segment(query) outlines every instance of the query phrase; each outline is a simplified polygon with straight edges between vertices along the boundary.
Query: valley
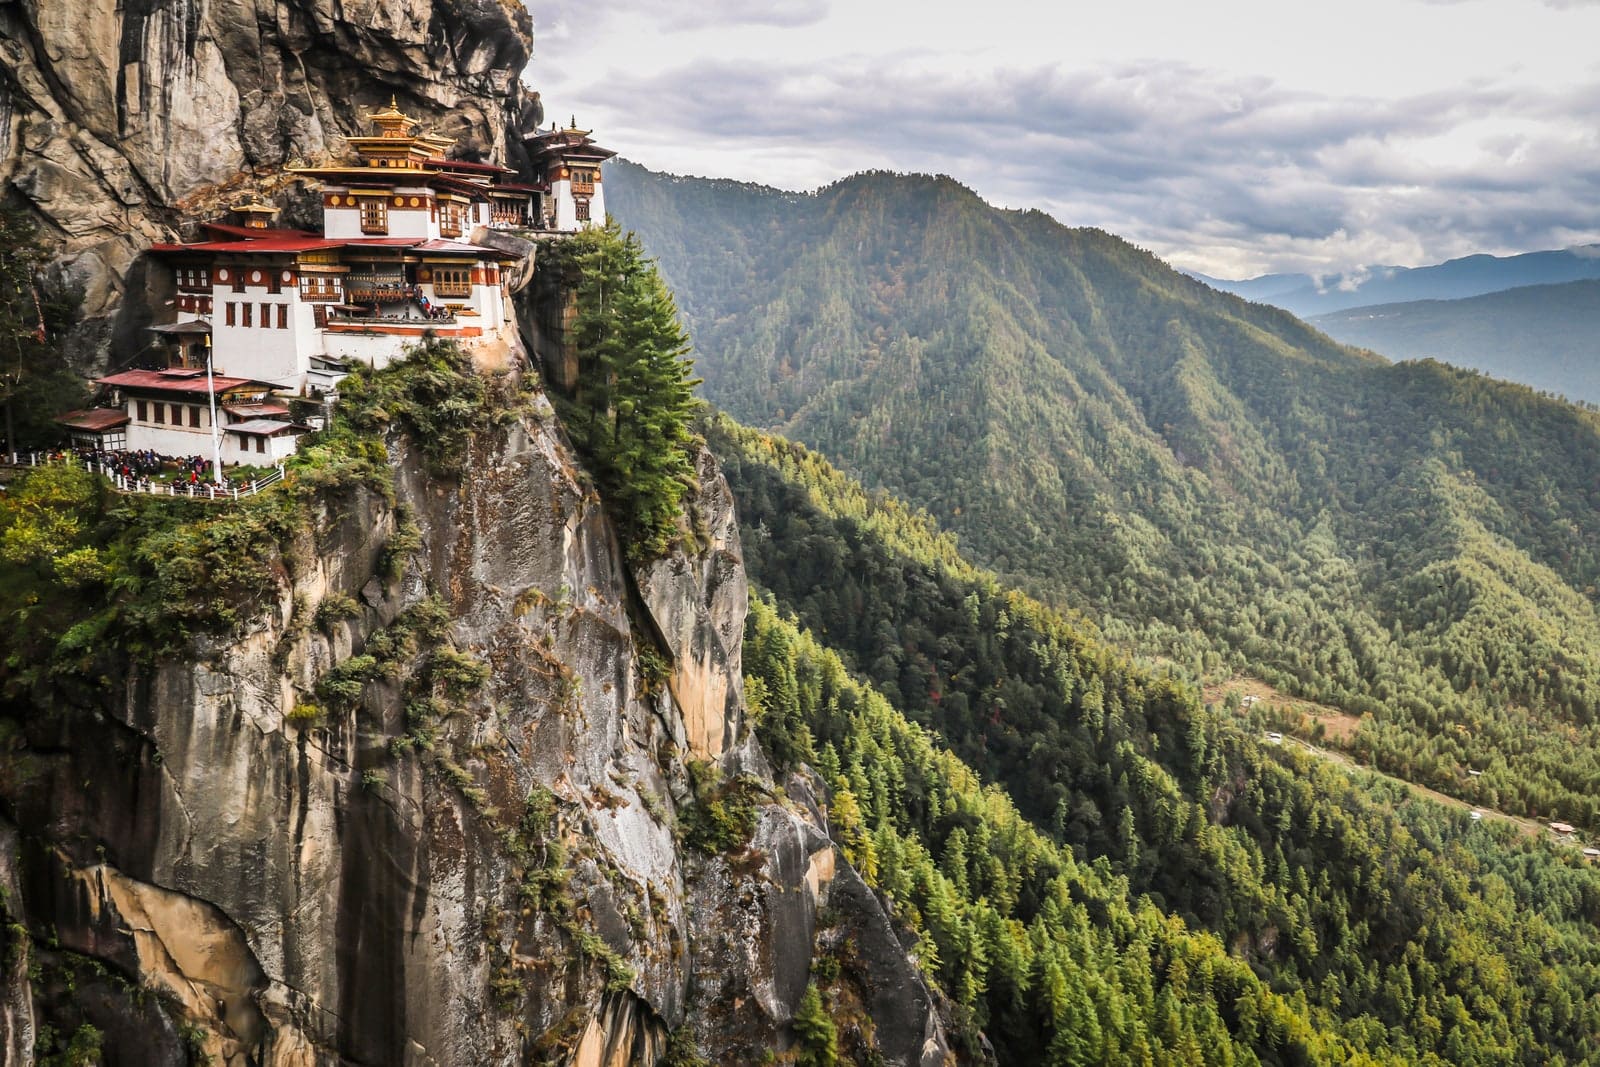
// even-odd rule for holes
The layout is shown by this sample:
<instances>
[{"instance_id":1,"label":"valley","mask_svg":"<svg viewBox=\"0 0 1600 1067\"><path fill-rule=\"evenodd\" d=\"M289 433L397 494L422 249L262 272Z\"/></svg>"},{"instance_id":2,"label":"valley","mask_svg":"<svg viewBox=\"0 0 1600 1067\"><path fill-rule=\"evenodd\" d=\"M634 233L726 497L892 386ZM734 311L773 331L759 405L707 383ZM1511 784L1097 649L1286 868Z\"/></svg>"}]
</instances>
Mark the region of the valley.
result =
<instances>
[{"instance_id":1,"label":"valley","mask_svg":"<svg viewBox=\"0 0 1600 1067\"><path fill-rule=\"evenodd\" d=\"M721 183L665 179L619 163L612 178L614 207L660 259L693 332L707 397L744 422L807 442L866 482L929 511L975 560L1050 604L1086 614L1112 642L1177 665L1191 679L1244 672L1301 699L1346 709L1363 724L1346 743L1355 757L1408 781L1524 817L1600 828L1600 621L1594 600L1600 569L1600 419L1536 392L1430 362L1396 364L1337 343L1284 313L1210 290L1104 232L1067 229L1038 213L996 211L950 180L868 173L805 196Z\"/></svg>"},{"instance_id":2,"label":"valley","mask_svg":"<svg viewBox=\"0 0 1600 1067\"><path fill-rule=\"evenodd\" d=\"M1542 186L1574 144L1495 145L1476 174L1420 170L1404 157L1498 107L1485 95L1335 97L1211 64L1102 64L1099 22L1072 11L1036 60L985 74L917 36L931 27L1004 54L1059 13L778 5L549 5L463 0L249 6L70 0L0 7L0 329L7 446L27 455L0 471L0 1062L25 1067L1413 1067L1600 1067L1600 653L1600 411L1589 397L1600 246L1311 276L1307 262L1419 262L1470 247L1550 247L1587 238L1588 171ZM612 149L755 173L850 174L808 192L647 170ZM1255 46L1234 19L1177 6L1164 32L1198 15L1250 55L1308 67L1296 51ZM1286 268L1238 283L1174 271L1151 248L1202 263ZM1409 65L1460 58L1433 45L1437 5L1419 5L1426 47L1392 36ZM1550 3L1518 28L1593 15ZM1589 99L1537 95L1542 121Z\"/></svg>"}]
</instances>

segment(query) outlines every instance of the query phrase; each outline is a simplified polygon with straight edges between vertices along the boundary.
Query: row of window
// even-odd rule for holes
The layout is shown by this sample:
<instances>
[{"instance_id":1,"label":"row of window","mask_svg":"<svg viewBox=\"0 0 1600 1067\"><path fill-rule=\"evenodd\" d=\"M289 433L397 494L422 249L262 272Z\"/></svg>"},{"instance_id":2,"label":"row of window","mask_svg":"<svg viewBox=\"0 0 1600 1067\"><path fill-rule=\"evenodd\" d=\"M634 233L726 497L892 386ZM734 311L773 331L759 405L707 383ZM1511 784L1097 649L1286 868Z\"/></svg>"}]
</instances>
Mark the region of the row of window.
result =
<instances>
[{"instance_id":1,"label":"row of window","mask_svg":"<svg viewBox=\"0 0 1600 1067\"><path fill-rule=\"evenodd\" d=\"M178 287L184 289L211 289L210 271L209 267L184 267L176 270L176 282Z\"/></svg>"},{"instance_id":2,"label":"row of window","mask_svg":"<svg viewBox=\"0 0 1600 1067\"><path fill-rule=\"evenodd\" d=\"M276 308L276 329L288 329L288 305L281 303L261 302L257 305L250 302L230 302L224 304L224 317L225 325L249 328L255 326L255 307L260 306L260 328L272 328L273 309Z\"/></svg>"},{"instance_id":3,"label":"row of window","mask_svg":"<svg viewBox=\"0 0 1600 1067\"><path fill-rule=\"evenodd\" d=\"M142 423L183 427L187 419L187 427L198 429L202 427L202 415L206 409L202 406L135 400L135 420ZM241 445L241 450L249 450L254 441L254 451L264 454L267 450L265 437L252 435ZM103 443L103 447L122 447L121 443L112 446L108 437Z\"/></svg>"},{"instance_id":4,"label":"row of window","mask_svg":"<svg viewBox=\"0 0 1600 1067\"><path fill-rule=\"evenodd\" d=\"M432 284L435 295L440 298L464 298L471 296L472 278L472 270L468 268L444 268L434 267L432 271Z\"/></svg>"},{"instance_id":5,"label":"row of window","mask_svg":"<svg viewBox=\"0 0 1600 1067\"><path fill-rule=\"evenodd\" d=\"M135 418L138 422L181 427L185 424L185 411L187 411L187 425L192 428L202 428L202 414L205 410L203 406L135 400Z\"/></svg>"},{"instance_id":6,"label":"row of window","mask_svg":"<svg viewBox=\"0 0 1600 1067\"><path fill-rule=\"evenodd\" d=\"M441 233L446 236L459 236L467 223L479 221L482 213L478 205L466 205L459 202L440 200L437 205ZM386 234L388 230L388 215L389 205L387 199L371 198L362 198L359 204L361 229L364 234Z\"/></svg>"},{"instance_id":7,"label":"row of window","mask_svg":"<svg viewBox=\"0 0 1600 1067\"><path fill-rule=\"evenodd\" d=\"M327 274L303 274L301 278L301 297L308 301L336 301L342 298L342 286L339 276Z\"/></svg>"}]
</instances>

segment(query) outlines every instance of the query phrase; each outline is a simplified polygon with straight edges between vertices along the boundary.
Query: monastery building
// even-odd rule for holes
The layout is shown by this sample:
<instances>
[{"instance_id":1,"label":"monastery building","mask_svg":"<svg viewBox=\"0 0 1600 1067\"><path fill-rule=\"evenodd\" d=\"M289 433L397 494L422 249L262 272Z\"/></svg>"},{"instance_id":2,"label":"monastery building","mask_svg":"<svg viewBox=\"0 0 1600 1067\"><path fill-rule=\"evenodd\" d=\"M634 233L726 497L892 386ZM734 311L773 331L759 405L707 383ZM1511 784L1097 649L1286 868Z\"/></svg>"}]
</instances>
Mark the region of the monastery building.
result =
<instances>
[{"instance_id":1,"label":"monastery building","mask_svg":"<svg viewBox=\"0 0 1600 1067\"><path fill-rule=\"evenodd\" d=\"M356 158L347 164L288 168L322 193L322 232L274 227L275 208L254 197L234 205L234 221L202 223L205 240L152 246L149 253L172 272L176 320L151 327L165 351L165 367L125 371L99 380L116 391L119 408L70 413L59 420L78 444L180 455L213 455L212 410L216 411L221 462L267 463L292 453L298 436L309 428L291 417L290 399L328 397L356 362L381 369L426 335L454 339L465 348L506 343L515 329L508 280L523 254L490 245L489 230L513 230L535 235L573 232L605 218L599 166L613 155L576 127L535 132L526 138L537 181L524 185L508 167L446 158L452 141L424 132L392 103L371 115L372 135L346 138Z\"/></svg>"}]
</instances>

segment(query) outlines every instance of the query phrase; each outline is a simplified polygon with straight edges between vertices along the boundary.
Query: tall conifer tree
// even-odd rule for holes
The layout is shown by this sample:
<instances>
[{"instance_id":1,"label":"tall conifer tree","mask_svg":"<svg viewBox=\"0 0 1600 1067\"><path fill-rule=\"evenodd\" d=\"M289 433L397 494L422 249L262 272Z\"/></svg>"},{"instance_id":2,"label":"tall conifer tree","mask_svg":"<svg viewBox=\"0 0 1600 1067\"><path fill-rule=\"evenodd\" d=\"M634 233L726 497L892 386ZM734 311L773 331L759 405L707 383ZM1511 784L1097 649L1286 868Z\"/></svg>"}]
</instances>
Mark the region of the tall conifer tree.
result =
<instances>
[{"instance_id":1,"label":"tall conifer tree","mask_svg":"<svg viewBox=\"0 0 1600 1067\"><path fill-rule=\"evenodd\" d=\"M661 554L676 535L683 497L694 484L690 423L697 407L688 336L679 322L675 302L632 232L624 235L613 219L603 227L586 230L572 238L559 253L571 265L579 310L573 328L580 370L571 404L563 405L572 439L587 458L602 493L625 534L630 558L645 559Z\"/></svg>"}]
</instances>

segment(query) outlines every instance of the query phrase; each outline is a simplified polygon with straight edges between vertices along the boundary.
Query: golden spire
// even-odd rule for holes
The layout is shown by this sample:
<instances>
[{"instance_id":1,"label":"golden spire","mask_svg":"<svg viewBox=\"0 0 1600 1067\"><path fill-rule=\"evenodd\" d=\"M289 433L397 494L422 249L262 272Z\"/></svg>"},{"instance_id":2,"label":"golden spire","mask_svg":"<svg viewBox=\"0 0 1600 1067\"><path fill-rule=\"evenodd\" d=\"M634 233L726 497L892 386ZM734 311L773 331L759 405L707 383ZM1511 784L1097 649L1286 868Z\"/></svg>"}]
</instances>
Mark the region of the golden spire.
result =
<instances>
[{"instance_id":1,"label":"golden spire","mask_svg":"<svg viewBox=\"0 0 1600 1067\"><path fill-rule=\"evenodd\" d=\"M387 109L371 112L366 117L377 126L382 137L391 138L404 138L409 136L409 130L418 120L404 114L398 109L396 96L392 95Z\"/></svg>"}]
</instances>

